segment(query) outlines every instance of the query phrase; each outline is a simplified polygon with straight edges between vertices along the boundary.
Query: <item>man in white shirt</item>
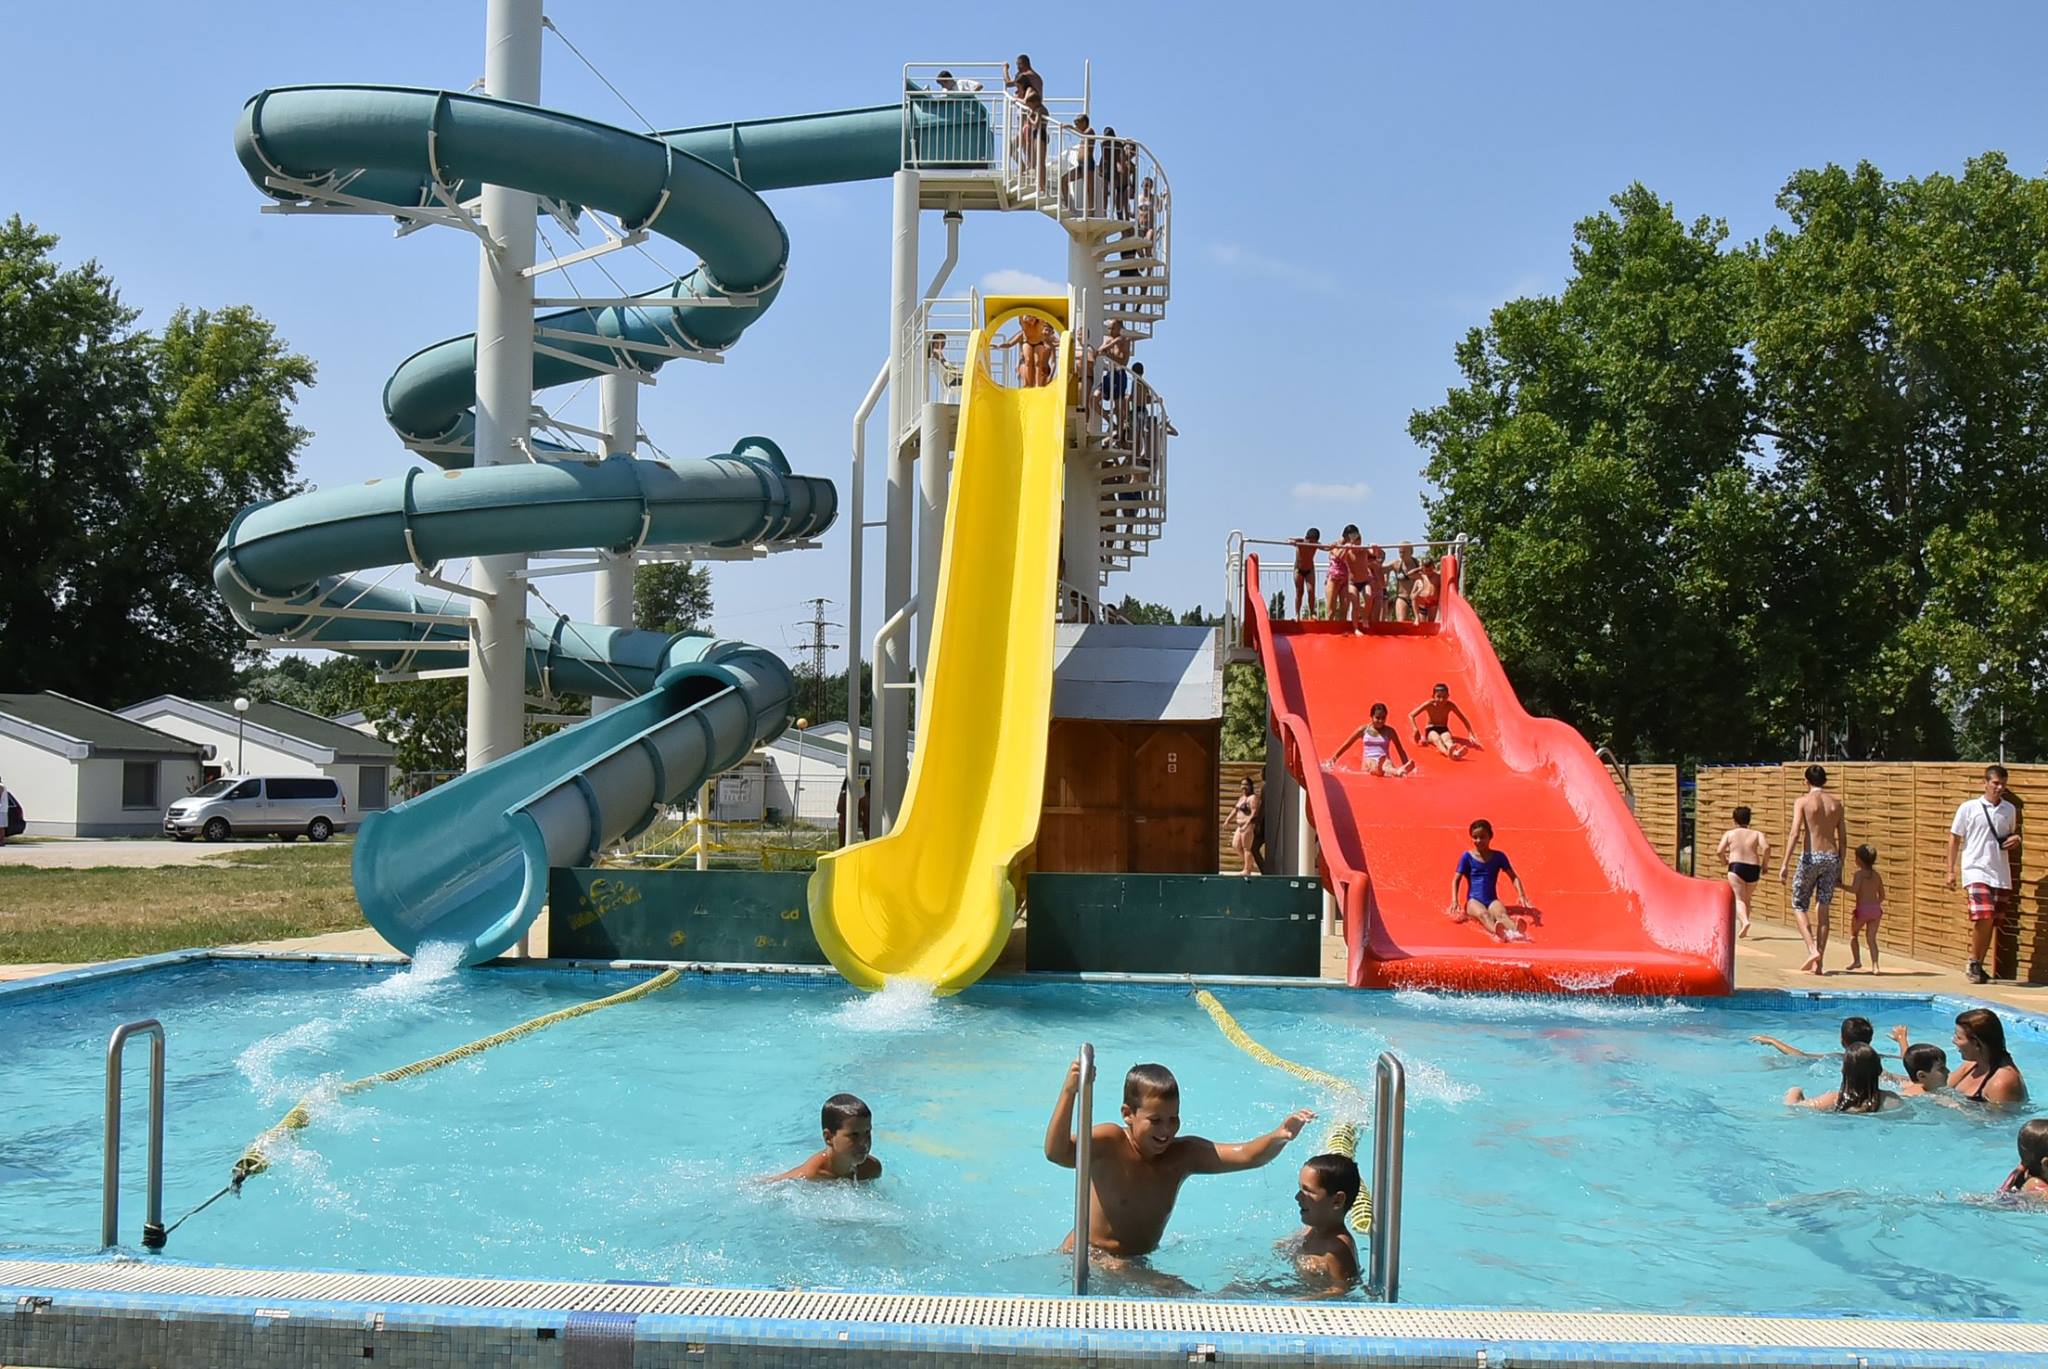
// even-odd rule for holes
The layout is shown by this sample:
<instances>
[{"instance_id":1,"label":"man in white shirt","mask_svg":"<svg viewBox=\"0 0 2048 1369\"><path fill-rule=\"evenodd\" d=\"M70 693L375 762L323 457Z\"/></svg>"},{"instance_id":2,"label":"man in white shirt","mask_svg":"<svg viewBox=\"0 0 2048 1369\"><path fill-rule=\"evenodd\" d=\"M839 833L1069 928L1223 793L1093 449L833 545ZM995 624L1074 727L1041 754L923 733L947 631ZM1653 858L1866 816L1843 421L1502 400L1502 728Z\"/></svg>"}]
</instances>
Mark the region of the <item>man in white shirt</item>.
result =
<instances>
[{"instance_id":1,"label":"man in white shirt","mask_svg":"<svg viewBox=\"0 0 2048 1369\"><path fill-rule=\"evenodd\" d=\"M2007 770L1995 763L1985 768L1982 797L1961 803L1952 822L1945 872L1945 888L1956 889L1958 881L1958 855L1971 926L1971 955L1966 975L1974 985L1989 982L1984 962L1999 923L2010 915L2014 899L2010 856L2021 846L2019 811L2006 795Z\"/></svg>"}]
</instances>

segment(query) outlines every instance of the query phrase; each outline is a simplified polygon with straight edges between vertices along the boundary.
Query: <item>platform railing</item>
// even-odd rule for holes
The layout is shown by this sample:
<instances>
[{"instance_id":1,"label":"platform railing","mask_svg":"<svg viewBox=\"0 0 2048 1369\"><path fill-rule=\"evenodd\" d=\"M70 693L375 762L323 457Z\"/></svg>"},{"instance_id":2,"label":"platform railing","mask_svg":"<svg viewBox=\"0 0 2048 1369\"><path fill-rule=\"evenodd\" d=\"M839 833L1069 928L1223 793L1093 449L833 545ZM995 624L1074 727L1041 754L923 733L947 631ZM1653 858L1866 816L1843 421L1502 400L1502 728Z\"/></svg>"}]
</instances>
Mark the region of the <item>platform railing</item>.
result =
<instances>
[{"instance_id":1,"label":"platform railing","mask_svg":"<svg viewBox=\"0 0 2048 1369\"><path fill-rule=\"evenodd\" d=\"M1079 1051L1079 1087L1076 1118L1076 1139L1072 1281L1074 1296L1084 1296L1088 1291L1091 1222L1092 1091L1096 1057L1092 1044L1084 1042Z\"/></svg>"},{"instance_id":2,"label":"platform railing","mask_svg":"<svg viewBox=\"0 0 2048 1369\"><path fill-rule=\"evenodd\" d=\"M1008 94L1006 83L1011 73L1007 62L939 62L919 61L903 64L903 167L926 172L1003 172L1014 157L1022 105ZM1085 96L1048 96L1042 101L1050 118L1070 122L1088 108Z\"/></svg>"},{"instance_id":3,"label":"platform railing","mask_svg":"<svg viewBox=\"0 0 2048 1369\"><path fill-rule=\"evenodd\" d=\"M1390 1304L1398 1299L1400 1245L1405 1147L1405 1069L1393 1052L1382 1052L1377 1058L1375 1070L1375 1111L1371 1191L1373 1196L1372 1225L1369 1234L1367 1292Z\"/></svg>"},{"instance_id":4,"label":"platform railing","mask_svg":"<svg viewBox=\"0 0 2048 1369\"><path fill-rule=\"evenodd\" d=\"M156 1019L147 1019L119 1025L111 1034L106 1050L105 1112L103 1134L102 1248L118 1245L123 1054L128 1041L137 1036L149 1036L151 1044L148 1117L149 1131L146 1209L142 1240L145 1249L161 1249L168 1237L162 1219L166 1052L164 1028Z\"/></svg>"},{"instance_id":5,"label":"platform railing","mask_svg":"<svg viewBox=\"0 0 2048 1369\"><path fill-rule=\"evenodd\" d=\"M1294 559L1298 544L1294 539L1254 538L1237 529L1226 538L1225 571L1225 640L1234 646L1242 645L1245 618L1246 556L1248 549L1270 549L1260 553L1259 586L1263 598L1270 601L1276 593L1282 595L1283 611L1273 615L1276 619L1294 617ZM1440 564L1445 556L1456 557L1457 586L1462 593L1471 585L1474 554L1481 548L1478 542L1462 534L1450 539L1366 539L1366 545L1378 545L1387 552L1387 564L1392 566L1402 546L1411 547L1419 559L1426 556ZM1329 549L1335 546L1342 521L1337 519L1334 527L1323 523L1312 578L1314 606L1302 616L1325 616Z\"/></svg>"}]
</instances>

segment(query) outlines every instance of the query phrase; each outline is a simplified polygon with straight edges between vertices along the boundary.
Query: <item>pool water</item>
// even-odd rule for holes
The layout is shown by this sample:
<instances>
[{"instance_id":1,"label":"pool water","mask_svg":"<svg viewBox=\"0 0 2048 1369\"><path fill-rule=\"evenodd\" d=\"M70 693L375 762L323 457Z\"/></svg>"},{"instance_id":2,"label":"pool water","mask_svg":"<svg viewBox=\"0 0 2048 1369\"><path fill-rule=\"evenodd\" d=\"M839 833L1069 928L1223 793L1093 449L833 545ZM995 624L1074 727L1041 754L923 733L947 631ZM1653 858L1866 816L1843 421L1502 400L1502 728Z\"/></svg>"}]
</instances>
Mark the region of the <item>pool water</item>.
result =
<instances>
[{"instance_id":1,"label":"pool water","mask_svg":"<svg viewBox=\"0 0 2048 1369\"><path fill-rule=\"evenodd\" d=\"M1180 1076L1185 1130L1227 1141L1254 1137L1303 1104L1330 1114L1332 1100L1234 1049L1182 988L987 983L956 999L858 995L834 981L713 975L531 1035L425 1076L314 1104L313 1125L276 1149L273 1167L178 1230L163 1258L197 1263L782 1287L1046 1294L1064 1291L1072 1174L1043 1160L1042 1135L1067 1063L1085 1038L1101 1058L1098 1113L1114 1119L1122 1070L1143 1059L1165 1062ZM1370 1087L1375 1055L1395 1049L1409 1077L1403 1297L1406 1302L1583 1309L2039 1318L2048 1314L2048 1214L1990 1197L2013 1163L2019 1118L1919 1104L1898 1115L1842 1118L1783 1107L1786 1087L1830 1088L1837 1064L1789 1059L1746 1042L1759 1031L1824 1050L1847 1011L1946 1045L1954 1010L1916 1000L1641 1002L1222 988L1217 994L1253 1037L1278 1053ZM172 1219L220 1187L248 1143L304 1094L416 1059L644 979L642 974L204 961L0 1003L0 1256L92 1256L98 1228L101 1053L113 1024L154 1014L168 1029L170 1069L166 1211ZM1294 1232L1295 1173L1325 1132L1320 1120L1268 1170L1190 1180L1153 1267L1205 1293L1270 1299L1294 1292L1278 1241ZM872 1187L756 1184L816 1148L818 1104L843 1088L871 1103L884 1178ZM146 1051L131 1051L123 1235L140 1232ZM2021 1066L2048 1081L2048 1033L2008 1023Z\"/></svg>"}]
</instances>

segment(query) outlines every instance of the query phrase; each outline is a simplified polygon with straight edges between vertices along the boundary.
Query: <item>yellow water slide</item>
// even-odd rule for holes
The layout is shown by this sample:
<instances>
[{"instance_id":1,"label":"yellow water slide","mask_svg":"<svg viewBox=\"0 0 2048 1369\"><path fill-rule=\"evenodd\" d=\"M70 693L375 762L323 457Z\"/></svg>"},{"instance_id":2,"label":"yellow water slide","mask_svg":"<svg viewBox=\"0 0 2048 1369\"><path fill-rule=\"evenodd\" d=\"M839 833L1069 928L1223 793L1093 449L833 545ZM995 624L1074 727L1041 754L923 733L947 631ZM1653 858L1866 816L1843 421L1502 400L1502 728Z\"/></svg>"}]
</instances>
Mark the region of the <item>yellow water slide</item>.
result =
<instances>
[{"instance_id":1,"label":"yellow water slide","mask_svg":"<svg viewBox=\"0 0 2048 1369\"><path fill-rule=\"evenodd\" d=\"M1065 299L989 299L983 328L971 334L928 667L921 689L915 753L903 806L890 833L823 857L809 885L810 916L818 942L835 966L856 986L876 990L893 978L923 981L942 993L956 992L980 978L1000 953L1016 915L1023 861L1035 841L1042 797L1051 694L1070 349ZM999 384L990 374L990 342L1029 314L1057 324L1057 364L1050 383L1026 389Z\"/></svg>"}]
</instances>

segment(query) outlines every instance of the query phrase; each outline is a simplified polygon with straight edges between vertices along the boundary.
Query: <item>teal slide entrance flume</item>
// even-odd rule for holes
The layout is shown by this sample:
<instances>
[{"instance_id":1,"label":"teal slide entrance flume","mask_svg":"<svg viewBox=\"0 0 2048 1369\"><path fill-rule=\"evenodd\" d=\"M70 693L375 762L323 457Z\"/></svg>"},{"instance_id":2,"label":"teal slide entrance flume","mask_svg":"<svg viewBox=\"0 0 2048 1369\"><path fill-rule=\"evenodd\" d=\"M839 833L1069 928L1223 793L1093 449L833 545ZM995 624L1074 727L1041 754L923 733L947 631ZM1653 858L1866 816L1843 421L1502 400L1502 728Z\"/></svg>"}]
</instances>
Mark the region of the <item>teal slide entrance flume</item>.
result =
<instances>
[{"instance_id":1,"label":"teal slide entrance flume","mask_svg":"<svg viewBox=\"0 0 2048 1369\"><path fill-rule=\"evenodd\" d=\"M269 90L248 100L236 132L237 153L258 188L286 202L316 202L329 192L400 209L462 203L485 181L526 190L573 211L588 206L675 241L699 255L698 268L643 296L650 306L578 309L539 317L551 352L535 351L535 389L582 381L621 361L652 371L666 358L621 342L715 352L729 345L773 303L787 263L787 235L755 190L888 177L901 165L903 109L890 106L643 135L547 109L434 90L334 84ZM727 454L696 461L646 461L627 456L473 467L474 335L432 345L403 362L385 387L386 415L406 444L445 469L303 494L240 512L215 552L215 584L243 626L310 645L340 641L388 668L425 642L466 642L462 598L354 577L353 571L502 553L787 542L821 534L837 513L831 482L795 474L772 441L748 437ZM536 613L528 623L527 687L631 700L363 822L354 854L355 890L370 924L402 951L452 941L469 964L509 949L541 908L550 865L585 861L786 727L793 684L787 668L769 652L739 643L604 627ZM459 664L461 650L435 649L433 665ZM711 300L675 308L653 300Z\"/></svg>"}]
</instances>

